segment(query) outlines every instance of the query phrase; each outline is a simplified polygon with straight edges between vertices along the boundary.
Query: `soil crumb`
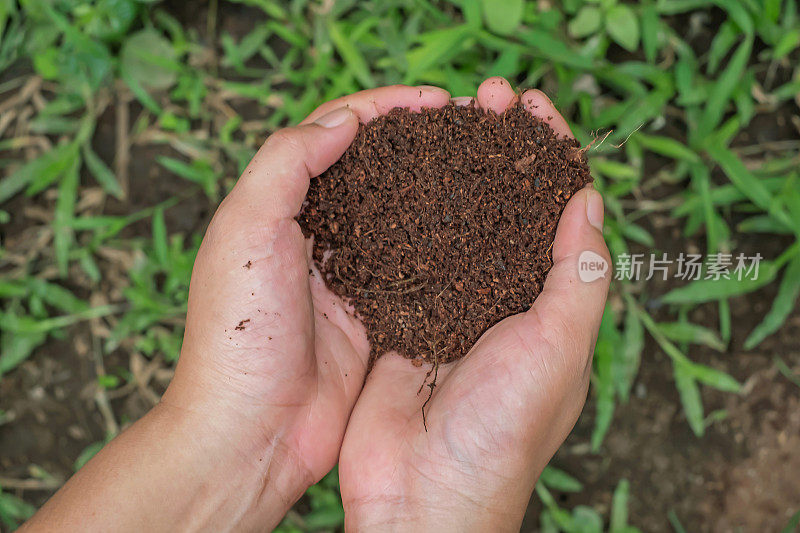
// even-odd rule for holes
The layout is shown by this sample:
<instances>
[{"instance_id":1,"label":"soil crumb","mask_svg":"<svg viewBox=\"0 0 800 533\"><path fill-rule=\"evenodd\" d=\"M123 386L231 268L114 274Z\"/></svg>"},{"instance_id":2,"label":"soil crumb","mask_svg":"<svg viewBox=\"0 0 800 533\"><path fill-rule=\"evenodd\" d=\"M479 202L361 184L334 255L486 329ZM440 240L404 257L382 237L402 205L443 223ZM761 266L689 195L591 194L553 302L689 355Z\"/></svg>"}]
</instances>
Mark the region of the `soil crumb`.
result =
<instances>
[{"instance_id":1,"label":"soil crumb","mask_svg":"<svg viewBox=\"0 0 800 533\"><path fill-rule=\"evenodd\" d=\"M398 108L361 126L355 140L340 160L312 182L298 220L306 236L314 236L313 256L331 290L349 301L368 330L372 359L393 349L406 357L438 364L462 358L487 329L505 317L527 310L540 292L551 264L551 250L558 219L570 196L592 180L578 141L558 138L550 127L518 104L501 115L466 106L450 105L440 109L428 109L416 114Z\"/></svg>"}]
</instances>

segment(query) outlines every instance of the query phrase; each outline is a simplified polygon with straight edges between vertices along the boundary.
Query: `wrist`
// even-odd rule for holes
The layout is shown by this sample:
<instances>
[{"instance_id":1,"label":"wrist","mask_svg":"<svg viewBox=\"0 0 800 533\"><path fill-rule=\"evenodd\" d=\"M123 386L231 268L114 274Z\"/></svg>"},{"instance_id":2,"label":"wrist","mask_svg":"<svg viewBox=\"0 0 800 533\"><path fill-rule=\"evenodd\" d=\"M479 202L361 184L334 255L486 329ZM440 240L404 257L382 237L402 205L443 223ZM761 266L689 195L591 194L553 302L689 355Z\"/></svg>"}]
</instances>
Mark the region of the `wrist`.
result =
<instances>
[{"instance_id":1,"label":"wrist","mask_svg":"<svg viewBox=\"0 0 800 533\"><path fill-rule=\"evenodd\" d=\"M283 442L278 434L263 426L257 417L219 407L225 403L223 399L215 406L199 404L188 407L167 393L163 401L146 416L151 419L148 423L156 425L175 436L178 443L184 449L183 454L203 489L197 501L193 503L191 512L195 519L204 514L209 516L208 526L224 517L229 527L236 523L237 529L262 529L275 527L290 508L314 481L302 460Z\"/></svg>"},{"instance_id":2,"label":"wrist","mask_svg":"<svg viewBox=\"0 0 800 533\"><path fill-rule=\"evenodd\" d=\"M513 525L515 521L506 514L498 512L477 502L464 505L456 497L446 503L437 504L423 499L414 501L406 497L382 497L366 501L351 501L344 504L346 525L345 530L350 531L455 531L461 532L478 531L519 531Z\"/></svg>"},{"instance_id":3,"label":"wrist","mask_svg":"<svg viewBox=\"0 0 800 533\"><path fill-rule=\"evenodd\" d=\"M279 443L259 447L251 437L248 442L236 421L217 418L213 413L185 409L163 402L109 443L57 492L26 526L33 530L67 529L84 530L262 530L276 526L287 510L302 493L306 482L302 468Z\"/></svg>"}]
</instances>

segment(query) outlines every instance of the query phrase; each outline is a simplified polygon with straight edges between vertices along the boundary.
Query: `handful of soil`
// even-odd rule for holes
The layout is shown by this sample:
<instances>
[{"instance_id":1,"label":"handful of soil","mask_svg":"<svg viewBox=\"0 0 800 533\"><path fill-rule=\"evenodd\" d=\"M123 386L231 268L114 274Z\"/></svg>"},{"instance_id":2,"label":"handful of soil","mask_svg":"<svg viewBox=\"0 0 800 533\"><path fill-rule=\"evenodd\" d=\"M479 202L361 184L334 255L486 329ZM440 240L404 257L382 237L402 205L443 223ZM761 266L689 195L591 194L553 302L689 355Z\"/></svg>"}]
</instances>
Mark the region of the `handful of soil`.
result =
<instances>
[{"instance_id":1,"label":"handful of soil","mask_svg":"<svg viewBox=\"0 0 800 533\"><path fill-rule=\"evenodd\" d=\"M313 256L331 290L349 301L368 330L372 360L391 349L419 362L444 363L463 357L486 330L505 317L528 310L542 288L552 262L550 251L559 217L569 198L592 179L577 141L558 138L550 127L518 104L500 115L453 104L417 113L396 109L361 126L355 140L339 161L312 182L298 220L306 236L314 236Z\"/></svg>"}]
</instances>

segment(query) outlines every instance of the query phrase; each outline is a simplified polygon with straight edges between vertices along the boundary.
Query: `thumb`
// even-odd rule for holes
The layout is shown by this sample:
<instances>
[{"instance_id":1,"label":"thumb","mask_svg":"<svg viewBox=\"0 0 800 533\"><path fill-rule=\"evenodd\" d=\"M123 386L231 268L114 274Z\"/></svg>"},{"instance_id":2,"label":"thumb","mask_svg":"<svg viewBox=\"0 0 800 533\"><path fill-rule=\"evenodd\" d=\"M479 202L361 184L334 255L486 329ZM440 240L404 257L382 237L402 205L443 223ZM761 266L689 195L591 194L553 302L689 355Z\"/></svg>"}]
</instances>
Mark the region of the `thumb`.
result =
<instances>
[{"instance_id":1,"label":"thumb","mask_svg":"<svg viewBox=\"0 0 800 533\"><path fill-rule=\"evenodd\" d=\"M306 275L306 254L300 229L292 220L299 212L308 189L310 178L321 174L341 156L354 138L358 128L358 118L348 107L342 107L325 114L312 123L278 130L268 138L248 165L232 191L221 203L207 229L195 266L195 271L212 277L233 271L250 260L254 264L264 254L283 255L282 260L286 265L294 265ZM279 236L280 246L275 244Z\"/></svg>"},{"instance_id":2,"label":"thumb","mask_svg":"<svg viewBox=\"0 0 800 533\"><path fill-rule=\"evenodd\" d=\"M504 378L515 382L506 386L508 390L526 389L532 396L522 404L534 406L568 405L574 416L563 417L565 421L564 432L568 432L583 403L591 369L592 354L604 308L611 275L610 257L602 235L603 205L601 195L591 185L579 191L570 199L561 216L553 247L553 264L541 293L527 312L507 318L496 325L477 341L470 355L460 363L467 382L478 383L486 379L487 368L510 369ZM581 273L581 262L596 264L589 277ZM569 403L563 404L556 398L562 398Z\"/></svg>"},{"instance_id":3,"label":"thumb","mask_svg":"<svg viewBox=\"0 0 800 533\"><path fill-rule=\"evenodd\" d=\"M612 271L610 255L602 235L603 215L603 201L601 195L590 185L576 193L568 203L560 219L553 247L553 264L541 293L530 310L525 315L525 322L538 330L537 334L551 346L557 347L570 367L583 372L583 376L588 378L593 350L604 309Z\"/></svg>"},{"instance_id":4,"label":"thumb","mask_svg":"<svg viewBox=\"0 0 800 533\"><path fill-rule=\"evenodd\" d=\"M341 107L321 116L313 123L282 129L271 135L262 146L244 171L238 183L226 201L237 204L237 210L251 215L258 213L271 219L291 218L297 215L307 192L310 178L319 175L339 159L355 137L358 127L358 116L348 107Z\"/></svg>"},{"instance_id":5,"label":"thumb","mask_svg":"<svg viewBox=\"0 0 800 533\"><path fill-rule=\"evenodd\" d=\"M358 118L349 108L343 107L322 116L312 123L280 130L269 137L244 171L231 193L223 200L208 227L194 265L189 297L189 312L187 316L187 344L203 347L212 346L218 341L228 346L229 337L208 325L231 324L233 328L239 321L250 316L271 314L281 316L297 330L296 339L313 338L313 333L301 329L313 312L310 300L299 298L290 288L308 286L308 261L304 239L300 226L292 219L300 210L312 176L319 175L341 156L352 141L358 128Z\"/></svg>"}]
</instances>

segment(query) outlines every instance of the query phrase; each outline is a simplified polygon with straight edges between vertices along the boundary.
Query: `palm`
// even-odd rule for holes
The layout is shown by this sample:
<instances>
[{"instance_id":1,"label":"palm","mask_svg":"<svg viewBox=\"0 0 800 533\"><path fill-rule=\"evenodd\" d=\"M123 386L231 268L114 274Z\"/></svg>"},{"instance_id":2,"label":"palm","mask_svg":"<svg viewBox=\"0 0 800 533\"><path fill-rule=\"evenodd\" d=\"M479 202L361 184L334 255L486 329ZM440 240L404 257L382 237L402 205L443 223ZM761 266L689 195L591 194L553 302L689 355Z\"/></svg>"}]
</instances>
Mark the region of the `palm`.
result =
<instances>
[{"instance_id":1,"label":"palm","mask_svg":"<svg viewBox=\"0 0 800 533\"><path fill-rule=\"evenodd\" d=\"M308 134L314 136L312 144L298 143L276 134L265 143L214 217L199 252L192 277L185 340L176 375L164 401L188 408L213 411L223 404L246 426L254 426L254 439L261 439L264 446L280 446L303 465L309 483L319 479L334 466L350 413L363 384L369 349L363 327L348 313L343 303L325 288L318 275L312 276L307 244L295 219L304 198L310 177L317 175L339 158L352 139L329 135L321 127ZM396 107L444 106L449 95L444 91L423 91L410 87L391 87L364 92L322 105L303 123L308 123L336 108L348 106L365 122L378 112Z\"/></svg>"},{"instance_id":2,"label":"palm","mask_svg":"<svg viewBox=\"0 0 800 533\"><path fill-rule=\"evenodd\" d=\"M304 239L295 221L286 219L271 223L272 230L231 228L220 236L217 227L232 227L224 221L214 219L196 263L194 279L214 279L213 291L200 282L192 286L182 362L190 361L199 371L205 393L214 395L227 394L241 415L248 418L248 425L260 420L265 431L271 430L266 421L287 420L292 424L282 428L276 437L297 457L301 457L313 478L321 477L334 462L349 412L362 384L366 346L357 342L357 323L332 304L331 298L310 279ZM225 247L217 246L216 239L224 239ZM202 300L203 306L193 304Z\"/></svg>"},{"instance_id":3,"label":"palm","mask_svg":"<svg viewBox=\"0 0 800 533\"><path fill-rule=\"evenodd\" d=\"M416 368L397 356L390 356L376 366L351 418L340 459L343 498L356 507L383 498L390 502L411 495L428 495L422 502L410 502L410 512L425 513L443 506L463 506L466 510L473 501L483 502L490 509L497 509L495 499L528 500L529 488L576 420L589 381L585 367L550 373L547 365L556 365L560 354L538 333L555 325L538 323L538 318L517 316L507 319L485 335L466 359L438 371L437 383L431 395L427 386L417 395L418 385L426 378L427 370ZM511 476L518 476L518 494L494 494L486 479L502 480ZM530 457L542 458L530 468ZM422 415L423 404L426 414L424 426ZM577 392L568 382L577 383Z\"/></svg>"}]
</instances>

